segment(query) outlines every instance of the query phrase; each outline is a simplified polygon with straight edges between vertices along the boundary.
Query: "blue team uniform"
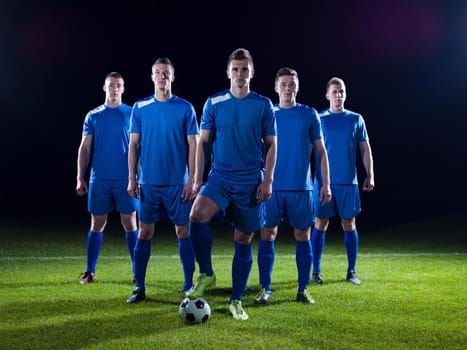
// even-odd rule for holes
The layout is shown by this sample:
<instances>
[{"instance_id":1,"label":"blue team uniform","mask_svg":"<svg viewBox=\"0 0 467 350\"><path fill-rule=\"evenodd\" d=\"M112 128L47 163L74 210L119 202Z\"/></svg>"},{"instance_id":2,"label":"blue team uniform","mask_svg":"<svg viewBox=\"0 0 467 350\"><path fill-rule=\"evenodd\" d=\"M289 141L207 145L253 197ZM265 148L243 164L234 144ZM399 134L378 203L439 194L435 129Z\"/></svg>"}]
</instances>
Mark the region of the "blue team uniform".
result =
<instances>
[{"instance_id":1,"label":"blue team uniform","mask_svg":"<svg viewBox=\"0 0 467 350\"><path fill-rule=\"evenodd\" d=\"M207 181L199 193L210 198L225 212L228 205L232 206L232 223L235 228L244 233L251 233L260 229L263 224L263 205L257 203L256 191L263 178L264 164L263 154L264 148L263 137L276 135L276 122L272 103L269 99L251 91L248 95L241 99L235 98L229 90L225 90L208 98L204 106L200 127L204 130L210 130L212 138L211 170ZM241 244L235 241L235 250L232 266L232 291L231 300L241 300L247 285L247 281L252 267L252 249L251 244ZM191 223L190 230L190 236L200 269L200 273L204 273L208 276L212 276L213 272L211 260L212 234L207 223Z\"/></svg>"},{"instance_id":2,"label":"blue team uniform","mask_svg":"<svg viewBox=\"0 0 467 350\"><path fill-rule=\"evenodd\" d=\"M326 149L328 153L330 177L330 184L332 195L331 201L326 206L321 206L315 198L316 217L325 219L338 215L342 219L351 219L360 213L361 209L356 166L359 147L359 142L368 141L368 136L364 120L360 114L345 109L340 113L332 113L329 109L320 113ZM348 260L347 279L355 272L358 249L358 233L356 229L352 231L344 231L344 243L346 248ZM314 228L312 235L313 257L313 274L321 274L320 264L325 240L325 232ZM315 188L321 185L322 181L319 170L317 171L315 184Z\"/></svg>"},{"instance_id":3,"label":"blue team uniform","mask_svg":"<svg viewBox=\"0 0 467 350\"><path fill-rule=\"evenodd\" d=\"M310 163L311 156L310 147L314 140L319 140L323 138L318 114L314 108L299 103L294 108L281 108L278 103L274 108L275 112L278 132L277 149L277 158L274 176L273 189L273 197L265 203L266 213L266 227L273 227L279 225L281 217L289 219L289 223L295 228L304 229L311 226L313 210L312 199L312 187ZM297 196L303 198L297 204Z\"/></svg>"},{"instance_id":4,"label":"blue team uniform","mask_svg":"<svg viewBox=\"0 0 467 350\"><path fill-rule=\"evenodd\" d=\"M121 104L113 109L103 104L92 110L87 114L83 125L83 137L92 135L93 139L92 161L90 175L88 197L88 211L94 215L104 215L114 209L123 214L129 214L137 210L137 201L127 193L128 179L129 124L131 111L131 107L125 104ZM87 272L95 273L97 261L103 240L103 232L94 232L89 229L87 243ZM134 265L134 257L133 252L138 230L131 232L126 232L126 240L131 259Z\"/></svg>"},{"instance_id":5,"label":"blue team uniform","mask_svg":"<svg viewBox=\"0 0 467 350\"><path fill-rule=\"evenodd\" d=\"M328 218L337 215L343 218L348 219L356 216L360 211L360 201L358 192L357 165L357 152L359 149L359 142L364 141L368 141L368 136L364 120L360 114L344 109L343 113L332 113L329 109L320 113L322 130L323 130L325 146L328 153L331 190L333 194L333 198L327 205L323 207L319 205L319 201L314 200L317 211L317 217L324 218ZM316 187L322 184L321 174L317 170L316 175ZM344 192L346 196L351 196L352 200L344 199ZM316 168L319 170L319 163ZM342 195L339 194L343 191Z\"/></svg>"},{"instance_id":6,"label":"blue team uniform","mask_svg":"<svg viewBox=\"0 0 467 350\"><path fill-rule=\"evenodd\" d=\"M174 95L167 101L159 101L152 95L135 103L131 114L130 133L140 133L140 143L138 171L138 182L140 186L140 221L149 224L157 222L167 216L177 226L188 224L192 201L183 201L182 195L183 189L188 179L188 157L189 151L187 136L199 134L195 111L191 103L179 97ZM151 245L149 240L138 239L135 248L136 269L135 274L137 288L144 291L146 271L151 251ZM178 238L179 253L184 273L184 285L183 290L187 291L192 285L192 278L194 270L194 257L190 240L186 238Z\"/></svg>"},{"instance_id":7,"label":"blue team uniform","mask_svg":"<svg viewBox=\"0 0 467 350\"><path fill-rule=\"evenodd\" d=\"M292 108L281 108L279 104L274 107L278 131L277 146L277 158L274 177L272 198L265 203L265 211L266 215L265 226L270 227L278 226L282 220L288 223L294 228L303 230L309 228L313 222L313 201L310 163L311 159L311 150L310 145L316 140L323 139L318 113L314 108L301 104L297 104ZM260 284L267 291L271 291L271 279L275 253L275 246L274 241L261 240L258 250L258 263ZM296 254L299 286L298 291L303 293L309 283L312 260L312 251L310 241L302 242L296 241Z\"/></svg>"},{"instance_id":8,"label":"blue team uniform","mask_svg":"<svg viewBox=\"0 0 467 350\"><path fill-rule=\"evenodd\" d=\"M200 129L210 130L213 134L211 170L207 182L200 192L214 200L223 212L229 204L233 204L233 225L243 232L253 232L259 229L262 223L261 208L255 197L257 187L262 181L264 168L263 149L263 137L276 134L276 123L272 104L270 100L254 92L250 92L246 97L239 99L233 96L228 89L208 98L204 106ZM235 192L227 189L232 186L236 186L240 197L235 198Z\"/></svg>"},{"instance_id":9,"label":"blue team uniform","mask_svg":"<svg viewBox=\"0 0 467 350\"><path fill-rule=\"evenodd\" d=\"M131 109L130 105L122 104L114 109L103 104L89 112L86 116L83 126L83 136L93 135L93 152L90 176L90 185L88 197L88 207L90 212L96 215L102 215L116 208L120 212L126 214L130 213L136 210L136 203L128 194L126 190L128 183L128 164L129 124Z\"/></svg>"},{"instance_id":10,"label":"blue team uniform","mask_svg":"<svg viewBox=\"0 0 467 350\"><path fill-rule=\"evenodd\" d=\"M187 180L188 170L187 166L188 152L187 135L197 135L199 131L193 106L186 100L174 95L170 100L162 102L151 96L136 102L133 108L130 126L130 133L141 133L140 146L140 161L138 175L138 183L146 185L184 185Z\"/></svg>"}]
</instances>

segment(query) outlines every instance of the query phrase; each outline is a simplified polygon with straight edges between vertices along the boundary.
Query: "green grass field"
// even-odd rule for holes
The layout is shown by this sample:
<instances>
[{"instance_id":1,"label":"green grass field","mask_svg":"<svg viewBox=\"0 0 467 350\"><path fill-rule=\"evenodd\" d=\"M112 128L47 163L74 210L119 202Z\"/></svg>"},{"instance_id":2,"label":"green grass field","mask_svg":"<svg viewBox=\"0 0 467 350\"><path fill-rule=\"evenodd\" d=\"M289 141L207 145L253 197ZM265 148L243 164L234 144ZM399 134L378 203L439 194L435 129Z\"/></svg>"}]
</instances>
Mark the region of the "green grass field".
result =
<instances>
[{"instance_id":1,"label":"green grass field","mask_svg":"<svg viewBox=\"0 0 467 350\"><path fill-rule=\"evenodd\" d=\"M133 288L130 262L122 233L115 223L107 230L97 269L98 282L83 286L78 283L79 275L85 268L85 248L87 222L80 227L4 227L0 229L0 349L280 349L467 349L467 226L464 213L360 233L360 252L357 268L363 285L355 286L345 282L346 258L342 242L342 233L337 230L337 224L329 233L322 263L325 285L309 287L316 301L315 306L295 303L296 287L295 245L289 228L283 226L276 244L277 255L273 277L273 302L266 306L255 306L253 300L259 286L256 258L243 304L250 317L249 321L235 321L229 315L227 308L231 283L231 265L233 249L231 231L225 224L215 224L213 265L218 279L216 287L207 291L205 295L212 309L211 319L204 325L187 326L179 319L178 308L183 295L179 292L183 280L175 236L170 227L162 225L154 238L147 276L147 301L132 306L125 303ZM255 256L258 243L257 235L254 240Z\"/></svg>"}]
</instances>

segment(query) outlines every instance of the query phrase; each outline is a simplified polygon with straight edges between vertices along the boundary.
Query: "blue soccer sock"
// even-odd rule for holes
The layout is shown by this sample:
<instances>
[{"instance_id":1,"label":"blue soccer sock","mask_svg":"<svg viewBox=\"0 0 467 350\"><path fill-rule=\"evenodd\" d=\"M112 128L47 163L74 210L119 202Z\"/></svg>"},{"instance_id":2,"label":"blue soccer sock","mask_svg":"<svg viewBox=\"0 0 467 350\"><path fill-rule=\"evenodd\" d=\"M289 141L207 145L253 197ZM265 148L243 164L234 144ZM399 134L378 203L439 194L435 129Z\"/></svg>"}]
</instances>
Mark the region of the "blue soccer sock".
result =
<instances>
[{"instance_id":1,"label":"blue soccer sock","mask_svg":"<svg viewBox=\"0 0 467 350\"><path fill-rule=\"evenodd\" d=\"M310 240L304 242L296 241L296 262L298 274L298 292L304 292L306 289L310 281L310 276L312 261L312 251L311 244Z\"/></svg>"},{"instance_id":2,"label":"blue soccer sock","mask_svg":"<svg viewBox=\"0 0 467 350\"><path fill-rule=\"evenodd\" d=\"M193 276L195 268L194 261L194 254L190 238L180 239L179 237L178 242L178 249L180 257L184 275L184 284L183 291L188 291L192 287L193 281Z\"/></svg>"},{"instance_id":3,"label":"blue soccer sock","mask_svg":"<svg viewBox=\"0 0 467 350\"><path fill-rule=\"evenodd\" d=\"M195 223L189 222L189 235L192 245L193 250L197 261L199 265L199 273L205 273L209 276L213 276L213 270L212 266L211 255L213 240L212 233L209 227L208 223Z\"/></svg>"},{"instance_id":4,"label":"blue soccer sock","mask_svg":"<svg viewBox=\"0 0 467 350\"><path fill-rule=\"evenodd\" d=\"M326 231L321 231L315 228L314 228L312 232L311 239L312 250L313 260L313 273L321 273L321 269L320 264L325 243L325 235Z\"/></svg>"},{"instance_id":5,"label":"blue soccer sock","mask_svg":"<svg viewBox=\"0 0 467 350\"><path fill-rule=\"evenodd\" d=\"M271 280L273 268L275 257L275 246L274 241L270 241L260 240L258 251L258 261L259 277L261 286L267 291L271 291Z\"/></svg>"},{"instance_id":6,"label":"blue soccer sock","mask_svg":"<svg viewBox=\"0 0 467 350\"><path fill-rule=\"evenodd\" d=\"M244 293L246 289L248 280L252 267L253 263L253 259L252 244L245 245L235 242L235 251L233 260L232 265L232 291L231 300L237 300L241 301Z\"/></svg>"},{"instance_id":7,"label":"blue soccer sock","mask_svg":"<svg viewBox=\"0 0 467 350\"><path fill-rule=\"evenodd\" d=\"M95 273L96 269L96 265L102 245L103 241L103 232L95 232L89 229L87 240L87 267L85 271Z\"/></svg>"},{"instance_id":8,"label":"blue soccer sock","mask_svg":"<svg viewBox=\"0 0 467 350\"><path fill-rule=\"evenodd\" d=\"M134 251L138 235L138 230L133 231L135 232L126 232L125 237L126 242L129 253L131 258L133 275L135 274L134 252Z\"/></svg>"},{"instance_id":9,"label":"blue soccer sock","mask_svg":"<svg viewBox=\"0 0 467 350\"><path fill-rule=\"evenodd\" d=\"M357 230L356 229L352 231L344 231L344 244L346 249L348 261L348 268L347 272L356 272L356 263L358 252L358 247L359 239Z\"/></svg>"},{"instance_id":10,"label":"blue soccer sock","mask_svg":"<svg viewBox=\"0 0 467 350\"><path fill-rule=\"evenodd\" d=\"M135 271L136 287L137 287L144 291L145 289L145 279L147 267L151 252L151 240L145 240L137 239L134 252L135 266Z\"/></svg>"}]
</instances>

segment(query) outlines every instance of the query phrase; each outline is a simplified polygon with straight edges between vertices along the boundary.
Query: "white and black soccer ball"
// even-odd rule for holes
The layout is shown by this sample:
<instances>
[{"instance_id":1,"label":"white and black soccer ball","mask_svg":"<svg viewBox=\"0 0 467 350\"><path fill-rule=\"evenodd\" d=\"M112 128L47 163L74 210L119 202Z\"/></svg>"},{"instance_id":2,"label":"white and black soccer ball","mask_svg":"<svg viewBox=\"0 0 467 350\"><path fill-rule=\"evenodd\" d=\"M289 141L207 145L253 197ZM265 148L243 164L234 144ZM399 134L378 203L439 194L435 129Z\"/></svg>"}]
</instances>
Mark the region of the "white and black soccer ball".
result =
<instances>
[{"instance_id":1,"label":"white and black soccer ball","mask_svg":"<svg viewBox=\"0 0 467 350\"><path fill-rule=\"evenodd\" d=\"M179 309L179 313L181 318L185 323L190 324L194 324L205 323L209 319L211 314L211 310L209 305L205 298L197 298L192 300L186 297L180 304Z\"/></svg>"}]
</instances>

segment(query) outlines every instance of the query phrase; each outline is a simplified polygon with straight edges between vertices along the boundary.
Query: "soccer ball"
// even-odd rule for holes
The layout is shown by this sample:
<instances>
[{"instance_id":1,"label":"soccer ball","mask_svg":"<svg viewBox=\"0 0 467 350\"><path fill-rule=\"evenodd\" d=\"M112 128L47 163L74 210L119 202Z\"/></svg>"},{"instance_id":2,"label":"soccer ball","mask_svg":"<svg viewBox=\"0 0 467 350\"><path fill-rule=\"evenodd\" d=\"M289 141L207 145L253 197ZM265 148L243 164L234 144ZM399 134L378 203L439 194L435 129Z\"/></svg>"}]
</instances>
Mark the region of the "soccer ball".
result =
<instances>
[{"instance_id":1,"label":"soccer ball","mask_svg":"<svg viewBox=\"0 0 467 350\"><path fill-rule=\"evenodd\" d=\"M185 298L181 303L179 307L179 313L181 318L185 323L190 324L194 324L203 323L207 321L210 317L211 313L210 307L207 301L203 298L199 298L191 300L189 298Z\"/></svg>"}]
</instances>

